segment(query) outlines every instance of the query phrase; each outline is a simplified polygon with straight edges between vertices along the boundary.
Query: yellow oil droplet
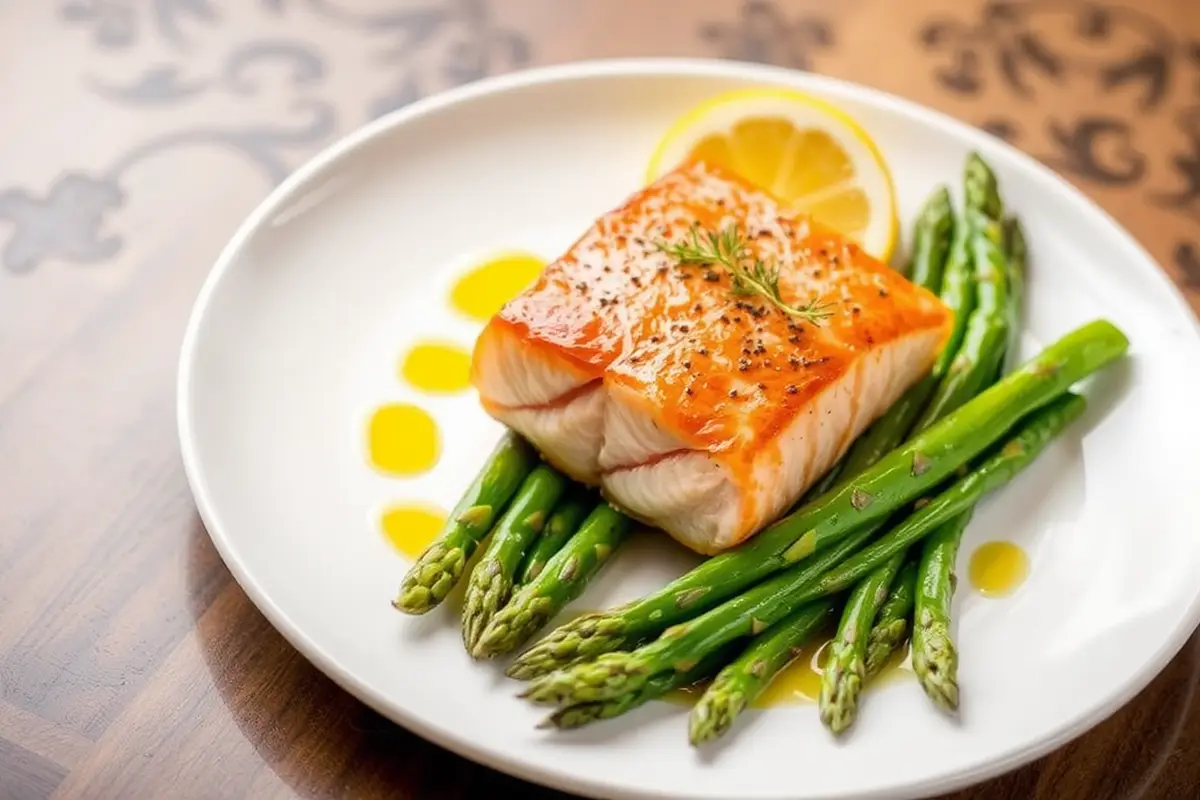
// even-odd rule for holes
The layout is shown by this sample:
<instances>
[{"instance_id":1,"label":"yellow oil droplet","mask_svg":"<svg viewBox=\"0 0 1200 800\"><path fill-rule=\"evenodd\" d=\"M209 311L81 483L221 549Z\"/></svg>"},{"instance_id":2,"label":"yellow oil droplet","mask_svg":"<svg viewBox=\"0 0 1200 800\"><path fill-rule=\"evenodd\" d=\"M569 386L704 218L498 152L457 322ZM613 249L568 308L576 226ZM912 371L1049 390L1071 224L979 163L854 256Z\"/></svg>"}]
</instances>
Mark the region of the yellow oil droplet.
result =
<instances>
[{"instance_id":1,"label":"yellow oil droplet","mask_svg":"<svg viewBox=\"0 0 1200 800\"><path fill-rule=\"evenodd\" d=\"M536 256L525 253L507 253L480 264L458 281L452 290L451 303L458 311L476 320L487 321L500 310L503 305L518 294L535 280L545 266L544 261Z\"/></svg>"},{"instance_id":2,"label":"yellow oil droplet","mask_svg":"<svg viewBox=\"0 0 1200 800\"><path fill-rule=\"evenodd\" d=\"M985 597L1000 597L1010 594L1023 583L1029 573L1029 563L1027 555L1019 546L1011 542L1001 541L994 541L983 544L974 551L970 559L968 573L972 586Z\"/></svg>"},{"instance_id":3,"label":"yellow oil droplet","mask_svg":"<svg viewBox=\"0 0 1200 800\"><path fill-rule=\"evenodd\" d=\"M828 658L832 635L827 635L816 639L802 649L796 659L777 675L751 706L759 709L782 705L794 705L818 702L824 666ZM892 653L882 671L871 680L868 689L888 684L912 675L909 646L907 641ZM664 701L677 705L694 706L707 689L711 681L707 680L676 689L663 696Z\"/></svg>"},{"instance_id":4,"label":"yellow oil droplet","mask_svg":"<svg viewBox=\"0 0 1200 800\"><path fill-rule=\"evenodd\" d=\"M381 527L386 540L401 554L411 559L419 557L440 532L445 522L446 516L445 512L435 507L415 504L406 504L389 507L385 510L381 519Z\"/></svg>"},{"instance_id":5,"label":"yellow oil droplet","mask_svg":"<svg viewBox=\"0 0 1200 800\"><path fill-rule=\"evenodd\" d=\"M674 689L663 695L661 699L666 702L677 705L681 705L690 707L695 705L708 687L711 681L701 681L690 685Z\"/></svg>"},{"instance_id":6,"label":"yellow oil droplet","mask_svg":"<svg viewBox=\"0 0 1200 800\"><path fill-rule=\"evenodd\" d=\"M453 393L466 390L469 386L470 353L455 344L435 342L424 342L414 346L406 355L400 369L402 378L415 388L434 393Z\"/></svg>"},{"instance_id":7,"label":"yellow oil droplet","mask_svg":"<svg viewBox=\"0 0 1200 800\"><path fill-rule=\"evenodd\" d=\"M777 675L752 705L757 708L764 708L781 705L812 703L818 701L823 668L828 658L830 644L832 640L828 637L818 637L810 641L792 663Z\"/></svg>"},{"instance_id":8,"label":"yellow oil droplet","mask_svg":"<svg viewBox=\"0 0 1200 800\"><path fill-rule=\"evenodd\" d=\"M370 462L379 470L396 476L413 476L426 472L435 465L440 454L440 439L436 423L428 413L416 406L405 404L390 404L381 407L374 412L368 424L367 439Z\"/></svg>"}]
</instances>

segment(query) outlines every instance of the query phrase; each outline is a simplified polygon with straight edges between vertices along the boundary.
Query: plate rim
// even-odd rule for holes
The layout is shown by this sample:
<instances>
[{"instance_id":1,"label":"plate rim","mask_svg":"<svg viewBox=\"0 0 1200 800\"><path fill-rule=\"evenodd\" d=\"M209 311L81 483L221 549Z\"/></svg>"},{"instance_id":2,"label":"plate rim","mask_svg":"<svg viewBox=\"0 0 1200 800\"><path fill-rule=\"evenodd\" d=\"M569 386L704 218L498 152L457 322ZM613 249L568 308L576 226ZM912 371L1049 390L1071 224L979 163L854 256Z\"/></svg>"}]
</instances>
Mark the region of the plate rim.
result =
<instances>
[{"instance_id":1,"label":"plate rim","mask_svg":"<svg viewBox=\"0 0 1200 800\"><path fill-rule=\"evenodd\" d=\"M185 474L198 513L217 552L246 596L291 646L335 684L384 717L432 743L482 765L532 783L593 798L610 797L675 798L658 792L629 793L604 782L578 778L474 745L469 736L426 722L387 702L294 624L251 574L224 529L205 480L195 441L192 398L195 359L201 331L216 288L263 226L300 189L341 160L412 121L482 97L548 84L602 78L683 76L759 80L805 89L830 90L907 116L926 126L943 129L966 141L1003 149L1037 180L1073 197L1112 229L1135 252L1153 267L1154 278L1190 324L1191 333L1200 340L1200 321L1161 263L1108 211L1057 172L1011 144L949 114L889 92L852 81L784 67L714 58L660 57L591 59L529 68L485 78L429 95L347 132L303 162L269 192L241 222L217 256L194 301L182 338L176 380L177 435ZM1190 624L1179 626L1145 662L1140 671L1104 701L1053 734L1027 744L1003 758L936 778L891 785L866 796L872 798L912 798L960 790L1007 773L1065 746L1110 717L1137 696L1179 653L1200 624L1200 590L1182 618Z\"/></svg>"}]
</instances>

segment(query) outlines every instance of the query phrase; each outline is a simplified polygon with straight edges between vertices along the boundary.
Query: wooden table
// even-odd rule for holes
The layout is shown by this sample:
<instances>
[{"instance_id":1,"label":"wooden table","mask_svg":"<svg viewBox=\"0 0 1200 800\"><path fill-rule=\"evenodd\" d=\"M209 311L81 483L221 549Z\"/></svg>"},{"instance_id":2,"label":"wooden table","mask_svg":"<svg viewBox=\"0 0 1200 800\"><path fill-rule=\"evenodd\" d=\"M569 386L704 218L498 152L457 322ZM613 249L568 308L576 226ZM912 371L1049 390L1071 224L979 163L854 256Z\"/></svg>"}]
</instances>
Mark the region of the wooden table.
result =
<instances>
[{"instance_id":1,"label":"wooden table","mask_svg":"<svg viewBox=\"0 0 1200 800\"><path fill-rule=\"evenodd\" d=\"M510 789L525 797L559 797L465 762L389 724L346 695L298 656L251 605L217 557L194 510L177 449L173 381L183 324L202 279L236 224L293 166L370 118L443 87L530 65L601 56L704 55L771 62L841 76L901 94L990 129L1060 170L1131 229L1200 308L1200 9L1193 0L981 2L974 0L795 0L44 0L0 2L0 655L0 798L467 798ZM1200 666L1200 640L1194 639L1141 696L1097 729L1050 757L963 795L975 798L1191 798L1200 795L1200 706L1193 697Z\"/></svg>"}]
</instances>

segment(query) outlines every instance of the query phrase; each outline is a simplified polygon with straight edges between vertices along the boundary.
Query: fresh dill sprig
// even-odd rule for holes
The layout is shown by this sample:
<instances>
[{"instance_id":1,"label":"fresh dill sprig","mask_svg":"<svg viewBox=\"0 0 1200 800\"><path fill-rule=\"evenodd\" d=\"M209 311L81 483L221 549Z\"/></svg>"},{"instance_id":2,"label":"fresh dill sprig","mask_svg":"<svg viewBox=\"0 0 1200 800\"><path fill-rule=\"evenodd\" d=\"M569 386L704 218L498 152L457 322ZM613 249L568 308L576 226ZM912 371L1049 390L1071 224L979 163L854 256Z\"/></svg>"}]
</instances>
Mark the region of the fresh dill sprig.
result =
<instances>
[{"instance_id":1,"label":"fresh dill sprig","mask_svg":"<svg viewBox=\"0 0 1200 800\"><path fill-rule=\"evenodd\" d=\"M745 241L740 234L736 224L731 223L719 231L709 231L694 223L683 241L675 243L656 242L658 249L676 259L680 265L721 265L731 276L731 288L734 294L744 296L759 295L787 314L815 324L832 313L826 304L819 304L814 301L802 306L791 305L782 299L779 287L779 268L761 259L749 257Z\"/></svg>"}]
</instances>

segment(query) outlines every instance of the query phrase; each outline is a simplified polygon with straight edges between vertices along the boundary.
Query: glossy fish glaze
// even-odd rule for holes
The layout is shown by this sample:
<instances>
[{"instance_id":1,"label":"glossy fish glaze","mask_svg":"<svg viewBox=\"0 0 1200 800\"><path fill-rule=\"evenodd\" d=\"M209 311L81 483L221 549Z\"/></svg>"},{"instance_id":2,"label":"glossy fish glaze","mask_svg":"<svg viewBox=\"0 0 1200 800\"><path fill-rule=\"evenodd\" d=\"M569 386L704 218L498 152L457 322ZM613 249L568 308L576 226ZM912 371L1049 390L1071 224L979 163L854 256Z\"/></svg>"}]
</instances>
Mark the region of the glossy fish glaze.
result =
<instances>
[{"instance_id":1,"label":"glossy fish glaze","mask_svg":"<svg viewBox=\"0 0 1200 800\"><path fill-rule=\"evenodd\" d=\"M745 539L786 507L841 454L852 440L931 365L952 317L938 299L865 253L852 242L802 217L789 216L771 196L716 168L697 162L683 165L600 219L526 291L505 306L489 323L476 344L471 376L487 411L530 439L550 461L577 479L602 486L609 497L629 513L664 529L699 552L715 552ZM781 299L794 306L822 302L831 313L817 324L794 317L759 296L734 294L730 274L718 265L682 265L661 247L686 239L694 224L712 232L737 224L749 256L778 266Z\"/></svg>"}]
</instances>

